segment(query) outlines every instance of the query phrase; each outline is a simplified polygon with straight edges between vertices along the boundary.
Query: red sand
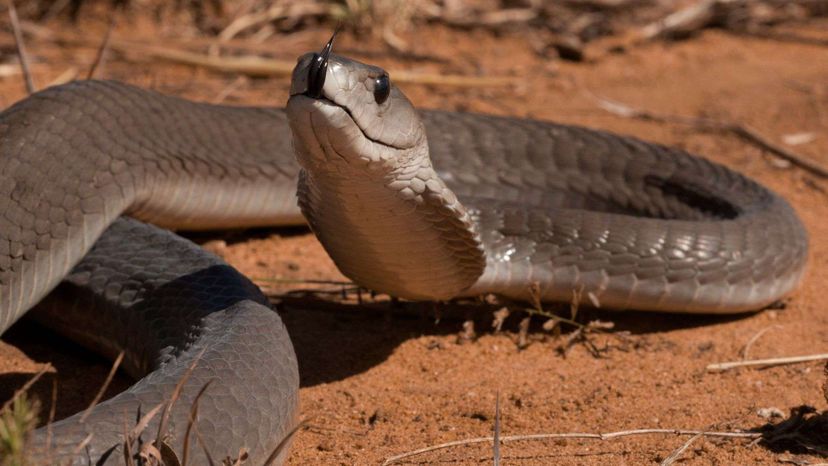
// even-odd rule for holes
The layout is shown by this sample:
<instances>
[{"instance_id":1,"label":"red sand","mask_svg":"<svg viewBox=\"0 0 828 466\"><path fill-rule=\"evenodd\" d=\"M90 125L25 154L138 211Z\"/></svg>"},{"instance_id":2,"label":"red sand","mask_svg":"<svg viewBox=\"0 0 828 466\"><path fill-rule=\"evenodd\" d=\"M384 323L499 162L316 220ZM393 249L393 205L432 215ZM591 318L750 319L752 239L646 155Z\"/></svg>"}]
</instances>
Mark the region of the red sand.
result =
<instances>
[{"instance_id":1,"label":"red sand","mask_svg":"<svg viewBox=\"0 0 828 466\"><path fill-rule=\"evenodd\" d=\"M704 370L708 363L739 359L743 347L756 333L771 328L750 347L750 357L774 357L827 352L828 318L820 297L828 280L828 185L826 181L792 167L731 135L621 118L598 108L591 93L654 112L738 120L780 145L784 135L813 131L815 140L789 149L828 166L828 62L825 48L739 37L713 31L679 44L651 43L581 65L538 58L527 39L517 34L498 37L483 31L456 31L430 25L409 35L415 52L445 59L446 63L397 61L381 51L381 44L344 35L338 50L392 69L513 76L515 87L478 89L407 85L402 88L418 106L532 117L601 128L677 146L699 153L755 178L785 196L801 215L811 235L810 269L800 289L786 301L787 309L728 318L636 313L591 313L592 317L615 322L617 330L632 332L626 343L611 337L597 337L596 344L612 346L598 359L579 343L564 358L555 352L561 341L533 327L528 348L520 351L515 343L519 318L508 319L501 334L490 331L491 313L476 313L478 340L458 345L461 320L421 318L368 311L352 305L291 303L283 313L300 357L302 414L308 420L294 442L290 464L378 464L388 456L442 442L492 435L496 393L501 395L503 435L564 432L603 432L642 428L745 429L765 424L757 409L774 407L784 411L805 403L825 410L820 363L711 374ZM57 339L32 325L19 325L0 341L0 403L48 361L57 368L35 386L35 393L48 404L53 379L58 381L58 418L86 407L104 378L110 364ZM225 102L281 105L286 99L288 79L247 80L166 63L137 64L112 55L102 76L209 102L226 93ZM227 259L251 278L342 279L314 237L305 230L273 230L251 235L217 235L230 245L218 248ZM522 441L503 445L504 464L658 464L688 437L646 436L604 441ZM709 438L696 440L682 456L681 464L771 464L790 456L744 441ZM74 66L83 74L96 53L93 47L59 47L44 41L30 40L36 80L43 85ZM480 444L435 452L412 459L413 463L465 464L491 461L491 445ZM317 29L268 40L278 57L290 59L323 43L330 32ZM25 96L20 78L0 78L0 102L4 107ZM137 21L118 30L123 37L155 39L152 23ZM104 29L101 20L78 28L100 38ZM811 28L824 37L828 24L824 20ZM110 392L120 390L130 382L121 377ZM8 46L12 35L3 32L0 39Z\"/></svg>"}]
</instances>

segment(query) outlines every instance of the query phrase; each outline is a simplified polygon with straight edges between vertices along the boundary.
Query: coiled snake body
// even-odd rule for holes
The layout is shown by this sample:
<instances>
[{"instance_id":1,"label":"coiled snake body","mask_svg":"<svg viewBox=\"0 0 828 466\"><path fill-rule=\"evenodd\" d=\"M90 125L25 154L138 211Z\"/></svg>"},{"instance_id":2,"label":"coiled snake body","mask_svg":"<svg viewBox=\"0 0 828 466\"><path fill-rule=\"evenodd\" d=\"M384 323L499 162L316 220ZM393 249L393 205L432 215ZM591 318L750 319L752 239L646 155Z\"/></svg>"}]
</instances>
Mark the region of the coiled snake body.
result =
<instances>
[{"instance_id":1,"label":"coiled snake body","mask_svg":"<svg viewBox=\"0 0 828 466\"><path fill-rule=\"evenodd\" d=\"M124 424L164 401L197 356L201 355L171 415L165 438L179 455L192 401L203 384L213 379L200 402L198 430L209 450L222 457L247 447L253 464L259 464L293 429L297 407L298 376L295 356L286 330L255 285L221 261L160 227L195 229L302 223L294 196L314 232L345 274L366 287L409 299L442 299L490 292L525 300L535 282L543 300L570 300L576 288L601 307L696 312L736 312L761 308L793 289L801 276L807 252L807 235L789 204L758 184L730 170L677 150L594 130L519 119L434 111L418 113L382 70L333 55L328 51L299 59L287 109L235 108L195 103L113 82L77 82L36 93L0 114L0 330L4 330L37 303L35 317L110 357L125 351L124 369L140 380L127 391L97 406L87 417L75 416L54 424L48 444L45 431L34 432L31 449L54 460L121 462ZM192 447L190 454L200 458L202 449Z\"/></svg>"}]
</instances>

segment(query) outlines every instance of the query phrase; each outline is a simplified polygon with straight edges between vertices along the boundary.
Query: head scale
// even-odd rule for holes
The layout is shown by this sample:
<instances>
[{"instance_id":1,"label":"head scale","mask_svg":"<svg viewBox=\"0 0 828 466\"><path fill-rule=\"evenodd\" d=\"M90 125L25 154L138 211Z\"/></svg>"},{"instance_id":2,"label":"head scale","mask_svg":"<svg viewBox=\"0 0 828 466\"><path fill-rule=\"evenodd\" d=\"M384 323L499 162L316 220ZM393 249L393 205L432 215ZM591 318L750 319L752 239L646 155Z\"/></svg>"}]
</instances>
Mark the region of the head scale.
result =
<instances>
[{"instance_id":1,"label":"head scale","mask_svg":"<svg viewBox=\"0 0 828 466\"><path fill-rule=\"evenodd\" d=\"M417 112L405 96L393 85L387 72L378 67L365 64L331 53L335 34L320 52L306 54L299 59L292 76L291 95L286 108L294 136L294 143L300 163L304 166L314 164L319 171L332 170L337 164L346 163L361 169L368 167L374 174L384 171L392 171L412 162L414 158L427 157L427 146L424 128Z\"/></svg>"}]
</instances>

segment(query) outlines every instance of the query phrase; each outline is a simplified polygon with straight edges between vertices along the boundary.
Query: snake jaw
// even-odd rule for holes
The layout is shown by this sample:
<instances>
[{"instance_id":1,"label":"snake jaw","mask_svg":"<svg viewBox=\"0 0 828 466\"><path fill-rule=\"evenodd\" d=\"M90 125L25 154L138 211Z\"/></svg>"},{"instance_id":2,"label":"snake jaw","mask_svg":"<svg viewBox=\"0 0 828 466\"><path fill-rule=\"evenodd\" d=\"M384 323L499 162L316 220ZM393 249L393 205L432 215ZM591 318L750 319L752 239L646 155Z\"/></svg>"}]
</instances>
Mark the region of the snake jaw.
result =
<instances>
[{"instance_id":1,"label":"snake jaw","mask_svg":"<svg viewBox=\"0 0 828 466\"><path fill-rule=\"evenodd\" d=\"M288 103L289 123L293 131L295 154L301 166L305 168L313 168L313 172L335 175L348 172L371 178L383 178L398 170L401 165L419 164L424 154L421 150L401 149L386 145L381 141L376 141L368 137L346 109L325 98L316 99L300 94L291 97Z\"/></svg>"}]
</instances>

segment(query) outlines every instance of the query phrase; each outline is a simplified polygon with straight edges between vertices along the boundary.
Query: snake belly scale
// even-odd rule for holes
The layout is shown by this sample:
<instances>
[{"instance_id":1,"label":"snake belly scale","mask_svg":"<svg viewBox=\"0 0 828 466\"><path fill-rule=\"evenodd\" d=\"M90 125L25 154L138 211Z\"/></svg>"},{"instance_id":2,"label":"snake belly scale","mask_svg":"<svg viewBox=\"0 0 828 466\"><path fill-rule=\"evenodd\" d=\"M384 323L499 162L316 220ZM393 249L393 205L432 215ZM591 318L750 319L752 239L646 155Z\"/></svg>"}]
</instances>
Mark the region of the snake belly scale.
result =
<instances>
[{"instance_id":1,"label":"snake belly scale","mask_svg":"<svg viewBox=\"0 0 828 466\"><path fill-rule=\"evenodd\" d=\"M209 450L221 456L247 448L252 464L260 464L294 429L298 407L298 372L295 354L284 326L255 285L219 259L162 228L190 230L303 223L302 213L340 269L359 284L404 298L425 300L493 293L526 300L534 283L544 300L568 300L579 287L603 308L718 313L758 310L789 292L802 277L808 249L807 234L792 208L781 197L729 169L678 150L595 130L536 121L464 113L416 111L383 70L326 52L301 57L294 73L287 110L200 104L114 82L82 81L51 88L30 96L0 114L0 332L33 308L33 317L109 357L125 351L124 369L139 381L130 389L99 405L83 421L78 414L52 425L50 437L42 428L31 437L32 449L58 462L120 464L124 422L164 401L197 356L201 356L172 412L166 438L175 452L180 452L192 401L203 384L212 381L200 402L199 432ZM201 449L191 448L199 465Z\"/></svg>"}]
</instances>

